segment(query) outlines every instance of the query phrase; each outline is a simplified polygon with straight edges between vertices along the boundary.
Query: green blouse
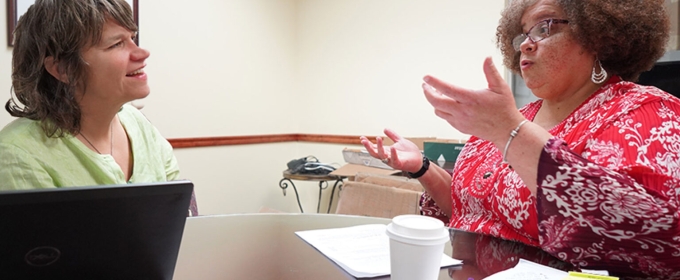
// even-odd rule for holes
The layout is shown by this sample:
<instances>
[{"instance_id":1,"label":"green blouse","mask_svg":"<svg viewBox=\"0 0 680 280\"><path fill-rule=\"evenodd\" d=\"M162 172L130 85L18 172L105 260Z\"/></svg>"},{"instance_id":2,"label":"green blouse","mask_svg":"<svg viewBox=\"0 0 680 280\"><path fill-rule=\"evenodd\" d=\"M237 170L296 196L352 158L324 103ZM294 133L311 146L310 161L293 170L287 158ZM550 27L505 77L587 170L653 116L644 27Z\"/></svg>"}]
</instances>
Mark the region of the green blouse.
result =
<instances>
[{"instance_id":1,"label":"green blouse","mask_svg":"<svg viewBox=\"0 0 680 280\"><path fill-rule=\"evenodd\" d=\"M131 145L133 160L133 172L129 181L125 180L124 173L111 155L101 155L91 150L75 137L69 134L58 138L48 138L44 133L38 121L22 118L13 121L0 131L0 190L47 188L74 186L86 186L168 181L178 179L179 169L171 145L146 118L143 114L131 105L125 105L118 114L119 119L126 131Z\"/></svg>"}]
</instances>

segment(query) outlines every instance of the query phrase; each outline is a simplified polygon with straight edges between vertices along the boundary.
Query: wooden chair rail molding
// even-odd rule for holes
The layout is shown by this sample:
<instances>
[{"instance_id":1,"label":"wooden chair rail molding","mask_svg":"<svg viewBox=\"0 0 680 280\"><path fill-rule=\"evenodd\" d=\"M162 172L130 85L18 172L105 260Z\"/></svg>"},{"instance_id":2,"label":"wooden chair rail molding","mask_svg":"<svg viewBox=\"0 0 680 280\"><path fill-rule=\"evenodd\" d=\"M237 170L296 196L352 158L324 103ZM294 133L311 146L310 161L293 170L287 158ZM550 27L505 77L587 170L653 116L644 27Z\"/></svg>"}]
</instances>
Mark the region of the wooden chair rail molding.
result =
<instances>
[{"instance_id":1,"label":"wooden chair rail molding","mask_svg":"<svg viewBox=\"0 0 680 280\"><path fill-rule=\"evenodd\" d=\"M359 138L361 136L335 135L305 134L275 134L273 135L262 135L240 136L207 137L189 138L179 138L167 139L174 148L182 148L205 147L231 145L240 145L257 144L283 142L292 142L296 141L321 143L344 144L361 145ZM368 139L375 139L375 136L369 136Z\"/></svg>"}]
</instances>

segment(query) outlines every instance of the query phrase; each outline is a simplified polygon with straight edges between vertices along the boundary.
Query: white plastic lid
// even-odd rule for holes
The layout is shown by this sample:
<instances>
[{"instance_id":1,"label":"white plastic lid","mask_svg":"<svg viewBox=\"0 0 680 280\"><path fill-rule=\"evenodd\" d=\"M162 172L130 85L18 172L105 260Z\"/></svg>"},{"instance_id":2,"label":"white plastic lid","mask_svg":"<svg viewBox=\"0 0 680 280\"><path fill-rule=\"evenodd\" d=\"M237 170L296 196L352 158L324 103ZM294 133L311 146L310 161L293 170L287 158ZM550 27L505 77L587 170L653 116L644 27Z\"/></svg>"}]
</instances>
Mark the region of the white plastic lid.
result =
<instances>
[{"instance_id":1,"label":"white plastic lid","mask_svg":"<svg viewBox=\"0 0 680 280\"><path fill-rule=\"evenodd\" d=\"M394 217L392 221L387 227L387 235L391 238L407 243L425 245L432 245L444 243L449 240L449 233L443 222L437 219L431 217L418 215L399 215L401 216Z\"/></svg>"}]
</instances>

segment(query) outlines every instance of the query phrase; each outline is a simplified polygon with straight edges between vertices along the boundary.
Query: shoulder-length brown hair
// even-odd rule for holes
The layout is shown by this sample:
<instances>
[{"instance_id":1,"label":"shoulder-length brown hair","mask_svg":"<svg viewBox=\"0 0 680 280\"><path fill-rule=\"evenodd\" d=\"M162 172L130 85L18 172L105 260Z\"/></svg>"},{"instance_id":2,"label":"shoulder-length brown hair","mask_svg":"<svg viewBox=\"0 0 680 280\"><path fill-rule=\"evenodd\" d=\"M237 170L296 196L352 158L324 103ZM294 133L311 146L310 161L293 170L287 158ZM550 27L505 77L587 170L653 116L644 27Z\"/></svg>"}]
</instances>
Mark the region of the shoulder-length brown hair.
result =
<instances>
[{"instance_id":1,"label":"shoulder-length brown hair","mask_svg":"<svg viewBox=\"0 0 680 280\"><path fill-rule=\"evenodd\" d=\"M554 0L565 12L572 34L584 48L595 52L607 71L629 81L636 81L641 73L650 69L654 64L664 53L669 36L670 22L663 0L624 1L616 0L583 0L579 1L561 0ZM512 39L523 32L520 21L523 14L526 9L537 2L536 0L514 0L503 12L496 34L498 46L504 57L504 65L516 73L520 73L519 62L520 53L514 50L512 43Z\"/></svg>"},{"instance_id":2,"label":"shoulder-length brown hair","mask_svg":"<svg viewBox=\"0 0 680 280\"><path fill-rule=\"evenodd\" d=\"M12 88L14 96L5 103L5 108L13 117L23 117L41 122L41 126L48 137L60 137L67 133L74 135L80 132L81 111L75 96L76 88L84 89L87 83L88 67L82 56L83 50L98 43L101 38L102 30L106 20L112 19L132 31L137 31L130 6L125 0L38 0L21 16L14 33L14 48L12 58ZM59 72L65 74L67 81L63 82L51 75L45 68L45 57L53 57Z\"/></svg>"}]
</instances>

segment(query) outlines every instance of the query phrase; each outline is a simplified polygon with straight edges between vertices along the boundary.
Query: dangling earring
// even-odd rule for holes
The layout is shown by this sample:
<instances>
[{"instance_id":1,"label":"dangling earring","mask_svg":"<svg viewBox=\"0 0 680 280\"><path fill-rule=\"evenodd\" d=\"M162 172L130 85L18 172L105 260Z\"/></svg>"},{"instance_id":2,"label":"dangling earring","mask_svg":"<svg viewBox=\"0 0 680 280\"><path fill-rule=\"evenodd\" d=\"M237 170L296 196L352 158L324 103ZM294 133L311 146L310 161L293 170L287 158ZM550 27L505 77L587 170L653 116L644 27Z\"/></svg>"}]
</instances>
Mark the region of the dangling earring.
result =
<instances>
[{"instance_id":1,"label":"dangling earring","mask_svg":"<svg viewBox=\"0 0 680 280\"><path fill-rule=\"evenodd\" d=\"M599 59L596 59L597 65L599 65L600 71L601 69L600 73L596 73L596 66L593 66L591 77L591 81L596 84L600 84L604 82L607 78L608 73L606 71L602 66L602 65Z\"/></svg>"}]
</instances>

